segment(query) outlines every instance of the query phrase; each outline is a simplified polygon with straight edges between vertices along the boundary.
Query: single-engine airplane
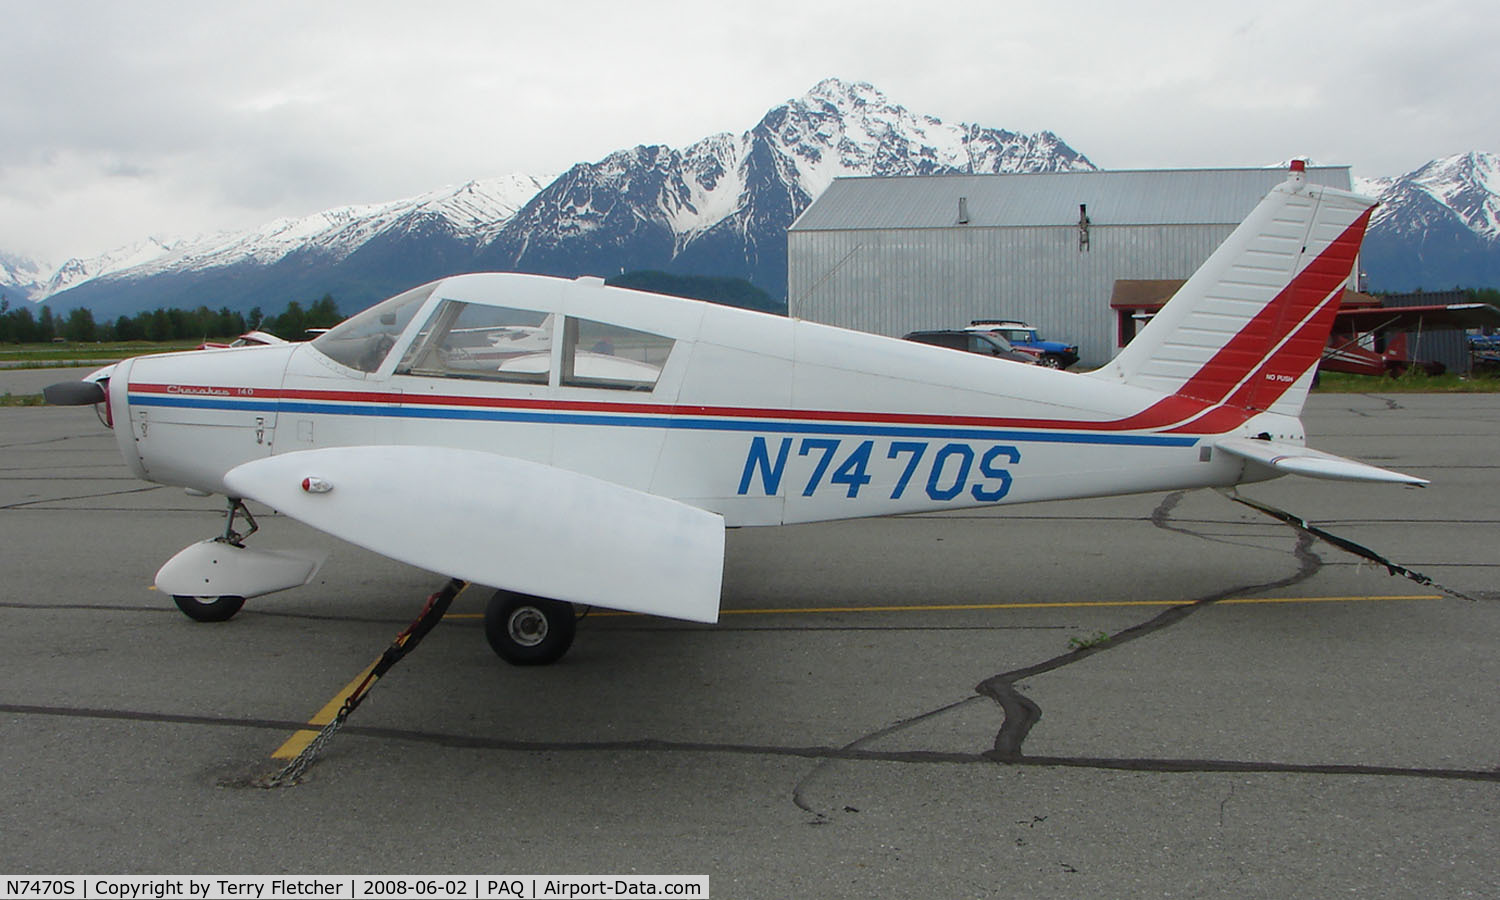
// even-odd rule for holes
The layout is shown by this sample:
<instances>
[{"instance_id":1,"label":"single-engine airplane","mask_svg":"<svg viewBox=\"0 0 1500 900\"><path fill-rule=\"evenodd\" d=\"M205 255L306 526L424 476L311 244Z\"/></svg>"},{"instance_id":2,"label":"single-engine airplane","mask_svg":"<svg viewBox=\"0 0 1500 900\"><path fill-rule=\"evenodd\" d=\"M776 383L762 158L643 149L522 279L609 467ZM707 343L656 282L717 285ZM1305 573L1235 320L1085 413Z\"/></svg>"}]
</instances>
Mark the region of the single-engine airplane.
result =
<instances>
[{"instance_id":1,"label":"single-engine airplane","mask_svg":"<svg viewBox=\"0 0 1500 900\"><path fill-rule=\"evenodd\" d=\"M196 620L227 620L248 598L307 583L322 561L302 552L249 549L235 526L250 498L332 535L406 563L497 589L486 610L486 637L499 656L517 665L554 662L573 642L575 603L713 623L719 611L725 529L1212 486L1227 487L1289 474L1420 486L1424 480L1307 448L1299 415L1375 202L1356 194L1307 184L1303 164L1293 163L1287 180L1271 191L1138 336L1104 369L1078 375L766 314L604 286L600 279L469 273L426 284L379 303L307 343L132 358L93 378L48 388L52 403L103 403L127 465L139 478L229 498L224 535L185 548L158 571L155 584Z\"/></svg>"}]
</instances>

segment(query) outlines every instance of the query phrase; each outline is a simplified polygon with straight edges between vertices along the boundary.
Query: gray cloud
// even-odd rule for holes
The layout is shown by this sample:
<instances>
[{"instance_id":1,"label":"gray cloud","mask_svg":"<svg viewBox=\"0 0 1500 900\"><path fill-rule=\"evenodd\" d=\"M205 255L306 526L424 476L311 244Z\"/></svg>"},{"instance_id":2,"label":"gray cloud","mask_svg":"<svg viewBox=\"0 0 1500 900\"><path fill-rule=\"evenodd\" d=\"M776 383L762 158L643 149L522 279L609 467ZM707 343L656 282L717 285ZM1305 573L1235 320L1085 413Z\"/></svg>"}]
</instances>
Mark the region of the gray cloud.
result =
<instances>
[{"instance_id":1,"label":"gray cloud","mask_svg":"<svg viewBox=\"0 0 1500 900\"><path fill-rule=\"evenodd\" d=\"M235 228L337 205L395 199L472 178L518 171L553 171L638 143L685 144L716 131L748 129L767 109L829 75L870 81L900 104L947 119L1024 130L1050 129L1103 166L1127 167L1265 164L1302 152L1371 175L1400 174L1431 158L1470 149L1500 149L1494 110L1500 83L1491 54L1500 26L1478 3L1326 0L1314 7L1279 0L1245 6L1229 15L1208 4L1161 0L1132 4L1085 0L1063 6L1007 3L958 8L890 2L765 3L727 8L653 0L628 4L564 1L527 8L481 2L367 3L0 2L9 33L0 68L0 249L60 261L160 234Z\"/></svg>"}]
</instances>

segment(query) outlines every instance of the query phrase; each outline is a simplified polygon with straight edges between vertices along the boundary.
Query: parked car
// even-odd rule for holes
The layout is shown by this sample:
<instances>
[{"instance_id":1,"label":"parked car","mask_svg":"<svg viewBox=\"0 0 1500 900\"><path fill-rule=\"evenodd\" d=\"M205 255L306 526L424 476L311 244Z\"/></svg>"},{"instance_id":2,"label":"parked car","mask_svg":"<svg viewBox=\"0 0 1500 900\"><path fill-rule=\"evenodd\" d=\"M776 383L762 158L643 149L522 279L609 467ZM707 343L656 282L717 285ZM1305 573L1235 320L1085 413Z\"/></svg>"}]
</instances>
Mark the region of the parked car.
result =
<instances>
[{"instance_id":1,"label":"parked car","mask_svg":"<svg viewBox=\"0 0 1500 900\"><path fill-rule=\"evenodd\" d=\"M1035 357L1038 364L1053 368L1065 369L1076 363L1079 358L1077 345L1071 345L1063 342L1043 339L1037 329L1017 320L997 319L972 320L968 330L1002 335L1016 350L1031 354Z\"/></svg>"},{"instance_id":2,"label":"parked car","mask_svg":"<svg viewBox=\"0 0 1500 900\"><path fill-rule=\"evenodd\" d=\"M1500 335L1471 335L1469 339L1472 363L1474 368L1484 370L1500 367Z\"/></svg>"},{"instance_id":3,"label":"parked car","mask_svg":"<svg viewBox=\"0 0 1500 900\"><path fill-rule=\"evenodd\" d=\"M966 330L931 330L910 332L902 337L906 340L1030 364L1040 364L1037 355L1021 352L1000 334Z\"/></svg>"}]
</instances>

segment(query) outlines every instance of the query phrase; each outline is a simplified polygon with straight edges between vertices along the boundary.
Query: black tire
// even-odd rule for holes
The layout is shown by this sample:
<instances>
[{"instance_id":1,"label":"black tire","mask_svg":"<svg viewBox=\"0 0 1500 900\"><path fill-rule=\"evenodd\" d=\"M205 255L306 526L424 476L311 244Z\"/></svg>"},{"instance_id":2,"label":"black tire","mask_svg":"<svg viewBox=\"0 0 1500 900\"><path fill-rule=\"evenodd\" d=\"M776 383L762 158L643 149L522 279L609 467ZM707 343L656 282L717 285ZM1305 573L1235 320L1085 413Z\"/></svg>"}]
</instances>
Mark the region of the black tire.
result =
<instances>
[{"instance_id":1,"label":"black tire","mask_svg":"<svg viewBox=\"0 0 1500 900\"><path fill-rule=\"evenodd\" d=\"M497 590L487 605L484 620L486 638L496 654L511 665L543 665L555 662L565 654L572 644L576 629L576 619L572 605L568 603L504 590Z\"/></svg>"},{"instance_id":2,"label":"black tire","mask_svg":"<svg viewBox=\"0 0 1500 900\"><path fill-rule=\"evenodd\" d=\"M232 618L242 607L245 601L244 597L228 595L215 597L201 597L178 595L173 595L174 602L185 615L199 622L222 622Z\"/></svg>"},{"instance_id":3,"label":"black tire","mask_svg":"<svg viewBox=\"0 0 1500 900\"><path fill-rule=\"evenodd\" d=\"M1062 360L1058 355L1048 353L1044 354L1040 357L1039 364L1044 367L1058 369L1063 369Z\"/></svg>"}]
</instances>

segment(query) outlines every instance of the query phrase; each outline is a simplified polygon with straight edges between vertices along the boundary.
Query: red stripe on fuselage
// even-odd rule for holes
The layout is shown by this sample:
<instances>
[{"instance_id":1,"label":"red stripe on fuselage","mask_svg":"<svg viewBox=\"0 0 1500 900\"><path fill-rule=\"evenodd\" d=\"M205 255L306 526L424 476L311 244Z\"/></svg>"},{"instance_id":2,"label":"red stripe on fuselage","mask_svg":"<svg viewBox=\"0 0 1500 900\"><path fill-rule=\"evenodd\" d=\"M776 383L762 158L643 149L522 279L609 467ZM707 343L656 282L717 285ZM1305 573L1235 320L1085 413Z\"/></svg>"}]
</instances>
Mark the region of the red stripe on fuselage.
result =
<instances>
[{"instance_id":1,"label":"red stripe on fuselage","mask_svg":"<svg viewBox=\"0 0 1500 900\"><path fill-rule=\"evenodd\" d=\"M381 404L412 406L452 406L546 412L583 412L669 416L688 416L878 424L1023 428L1046 430L1105 431L1154 430L1177 423L1208 408L1207 404L1178 397L1166 397L1144 412L1120 419L1096 421L837 410L819 410L599 401L584 401L367 391L286 389L259 387L247 390L239 387L131 382L130 393L172 396L213 397L231 400L297 400L315 402Z\"/></svg>"}]
</instances>

